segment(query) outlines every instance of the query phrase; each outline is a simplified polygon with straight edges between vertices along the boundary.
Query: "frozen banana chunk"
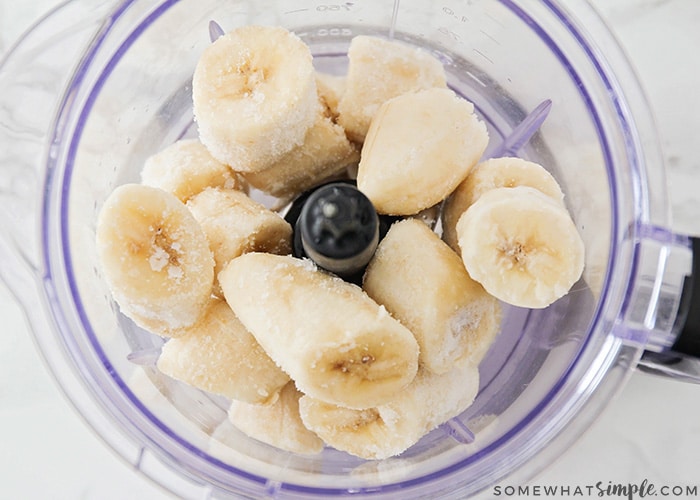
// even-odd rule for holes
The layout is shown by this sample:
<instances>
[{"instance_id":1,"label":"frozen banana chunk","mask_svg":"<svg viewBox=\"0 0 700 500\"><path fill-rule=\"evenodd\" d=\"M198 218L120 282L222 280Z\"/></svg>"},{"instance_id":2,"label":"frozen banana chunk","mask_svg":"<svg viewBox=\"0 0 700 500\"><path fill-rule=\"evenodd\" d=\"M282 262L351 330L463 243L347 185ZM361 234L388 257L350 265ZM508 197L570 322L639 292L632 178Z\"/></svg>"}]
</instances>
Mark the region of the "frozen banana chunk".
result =
<instances>
[{"instance_id":1,"label":"frozen banana chunk","mask_svg":"<svg viewBox=\"0 0 700 500\"><path fill-rule=\"evenodd\" d=\"M173 194L181 201L185 203L193 196L209 187L218 187L224 189L245 189L245 183L231 168L212 157L204 145L197 140L181 140L171 145L147 159L141 173L142 184L160 188Z\"/></svg>"},{"instance_id":2,"label":"frozen banana chunk","mask_svg":"<svg viewBox=\"0 0 700 500\"><path fill-rule=\"evenodd\" d=\"M488 143L487 127L475 116L473 104L458 96L450 90L436 88L403 95L392 99L382 105L372 123L362 150L357 179L358 187L373 203L379 213L397 215L410 215L437 204L447 197L466 177L471 169L480 159Z\"/></svg>"},{"instance_id":3,"label":"frozen banana chunk","mask_svg":"<svg viewBox=\"0 0 700 500\"><path fill-rule=\"evenodd\" d=\"M215 260L215 273L218 274L230 260L246 252L259 251L286 254L291 252L292 227L281 216L253 200L243 192L211 188L207 189L190 200L187 205L205 233Z\"/></svg>"},{"instance_id":4,"label":"frozen banana chunk","mask_svg":"<svg viewBox=\"0 0 700 500\"><path fill-rule=\"evenodd\" d=\"M584 244L572 219L562 204L538 190L527 186L520 186L511 188L503 187L484 192L462 215L457 224L458 241L463 261L468 272L473 279L481 283L488 292L506 303L525 308L544 308L565 295L582 274L584 263Z\"/></svg>"},{"instance_id":5,"label":"frozen banana chunk","mask_svg":"<svg viewBox=\"0 0 700 500\"><path fill-rule=\"evenodd\" d=\"M499 330L501 315L500 306L497 300L486 292L481 285L470 278L459 256L423 223L415 219L407 219L393 224L379 246L365 273L363 287L369 296L386 307L388 311L414 334L420 347L420 362L431 372L442 374L467 363L477 365L485 355Z\"/></svg>"},{"instance_id":6,"label":"frozen banana chunk","mask_svg":"<svg viewBox=\"0 0 700 500\"><path fill-rule=\"evenodd\" d=\"M126 184L115 189L105 202L98 216L96 232L96 246L99 260L106 281L123 314L129 317L138 325L154 334L166 336L180 335L181 331L197 323L204 313L211 296L214 278L214 261L202 228L184 204L173 195L158 188L136 184Z\"/></svg>"},{"instance_id":7,"label":"frozen banana chunk","mask_svg":"<svg viewBox=\"0 0 700 500\"><path fill-rule=\"evenodd\" d=\"M506 187L527 186L535 188L563 205L564 194L554 177L542 166L536 163L513 157L504 157L487 160L476 165L469 173L467 177L455 190L449 197L444 204L442 217L443 239L450 247L459 252L456 224L463 213L470 206L485 192L498 187Z\"/></svg>"},{"instance_id":8,"label":"frozen banana chunk","mask_svg":"<svg viewBox=\"0 0 700 500\"><path fill-rule=\"evenodd\" d=\"M294 34L280 27L256 26L243 26L223 35L205 49L195 69L192 84L194 116L198 125L200 139L215 158L238 171L252 172L267 168L295 147L302 143L307 130L313 125L320 106L316 86L315 72L309 47Z\"/></svg>"},{"instance_id":9,"label":"frozen banana chunk","mask_svg":"<svg viewBox=\"0 0 700 500\"><path fill-rule=\"evenodd\" d=\"M361 35L352 39L348 52L349 64L345 90L338 106L338 123L344 127L350 139L361 144L364 141L369 129L370 124L379 108L385 101L402 94L435 87L446 88L446 76L442 64L426 51L397 42L375 37Z\"/></svg>"},{"instance_id":10,"label":"frozen banana chunk","mask_svg":"<svg viewBox=\"0 0 700 500\"><path fill-rule=\"evenodd\" d=\"M220 274L219 279L225 298L236 314L270 356L295 382L299 390L317 399L347 407L366 408L385 402L406 387L415 378L418 362L418 346L411 332L390 316L388 312L371 299L358 287L321 271L309 260L263 253L249 253L232 260Z\"/></svg>"},{"instance_id":11,"label":"frozen banana chunk","mask_svg":"<svg viewBox=\"0 0 700 500\"><path fill-rule=\"evenodd\" d=\"M319 114L316 123L308 131L302 145L296 147L267 169L259 172L243 174L245 178L252 186L273 196L280 198L290 198L326 181L341 176L348 166L359 161L359 152L355 146L348 141L342 128L334 123L331 119L323 114Z\"/></svg>"},{"instance_id":12,"label":"frozen banana chunk","mask_svg":"<svg viewBox=\"0 0 700 500\"><path fill-rule=\"evenodd\" d=\"M317 400L307 395L303 396L298 403L303 424L319 436L328 445L364 459L380 460L401 454L430 431L461 413L470 406L479 391L479 373L476 367L468 365L438 376L421 368L412 383L389 402L373 408L359 410L346 408Z\"/></svg>"},{"instance_id":13,"label":"frozen banana chunk","mask_svg":"<svg viewBox=\"0 0 700 500\"><path fill-rule=\"evenodd\" d=\"M280 369L269 357L251 334L246 330L225 301L213 299L204 317L181 337L171 339L165 343L156 366L162 373L199 389L249 403L261 404L273 401L281 389L289 380L289 376Z\"/></svg>"},{"instance_id":14,"label":"frozen banana chunk","mask_svg":"<svg viewBox=\"0 0 700 500\"><path fill-rule=\"evenodd\" d=\"M340 101L345 91L346 85L346 77L328 74L320 72L316 72L316 82L318 94L321 101L325 108L327 114L332 120L336 121L338 117L339 113L338 109Z\"/></svg>"},{"instance_id":15,"label":"frozen banana chunk","mask_svg":"<svg viewBox=\"0 0 700 500\"><path fill-rule=\"evenodd\" d=\"M279 393L279 398L270 404L264 405L251 404L240 401L233 401L228 414L230 422L248 436L286 451L308 455L318 454L322 451L324 443L316 434L306 428L301 420L299 412L299 400L302 395L296 388L293 382L289 382Z\"/></svg>"}]
</instances>

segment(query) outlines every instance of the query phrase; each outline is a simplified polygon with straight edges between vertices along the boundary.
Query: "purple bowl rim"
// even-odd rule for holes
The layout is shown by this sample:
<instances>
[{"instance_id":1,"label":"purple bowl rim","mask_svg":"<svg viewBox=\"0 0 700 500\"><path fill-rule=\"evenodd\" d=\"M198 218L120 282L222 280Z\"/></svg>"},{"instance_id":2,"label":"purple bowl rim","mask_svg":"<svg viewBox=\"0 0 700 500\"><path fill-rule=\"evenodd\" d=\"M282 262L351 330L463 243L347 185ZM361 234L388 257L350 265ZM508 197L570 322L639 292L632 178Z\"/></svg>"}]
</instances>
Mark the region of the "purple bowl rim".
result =
<instances>
[{"instance_id":1,"label":"purple bowl rim","mask_svg":"<svg viewBox=\"0 0 700 500\"><path fill-rule=\"evenodd\" d=\"M63 252L65 272L77 312L90 342L104 367L129 401L161 431L179 445L210 463L264 487L269 479L233 467L210 455L177 435L146 408L118 375L97 340L79 296L73 269L68 225L61 223L60 235ZM544 30L512 0L499 0L538 35L560 61L577 87L588 108L601 144L610 186L612 207L611 246L606 275L606 284L617 257L618 205L617 192L611 187L616 185L610 148L597 111L577 72L568 59ZM68 216L72 171L78 147L87 117L107 78L123 56L137 38L151 23L180 0L166 0L141 21L111 58L101 73L80 113L70 144L63 178L60 202L61 222L66 221ZM385 493L432 482L453 474L496 450L527 426L551 402L566 383L579 357L577 356L539 403L508 432L482 450L441 470L408 480L374 487L353 489L356 493L373 494ZM543 0L543 3L566 28L583 49L605 87L615 96L620 95L591 48L553 0ZM51 237L49 198L45 196L42 217L42 239L44 263L46 271L44 285L50 288L54 282L49 248ZM75 73L66 95L70 96L81 85L88 67L92 64L97 52L110 30L107 25L92 44ZM346 488L321 488L282 483L280 489L318 495L348 493ZM625 137L631 145L632 128L618 97L613 102ZM590 325L596 325L600 320L602 304L607 303L608 287L604 287ZM135 0L128 0L112 13L111 20L118 20ZM57 124L66 112L71 113L73 104L68 96L59 110ZM630 168L640 174L636 151L630 158ZM50 191L55 171L50 168L46 183L46 192ZM54 128L54 139L62 139L63 130ZM590 340L590 334L580 348L579 353L584 350ZM163 452L167 453L160 444L154 443ZM63 315L59 308L56 313Z\"/></svg>"}]
</instances>

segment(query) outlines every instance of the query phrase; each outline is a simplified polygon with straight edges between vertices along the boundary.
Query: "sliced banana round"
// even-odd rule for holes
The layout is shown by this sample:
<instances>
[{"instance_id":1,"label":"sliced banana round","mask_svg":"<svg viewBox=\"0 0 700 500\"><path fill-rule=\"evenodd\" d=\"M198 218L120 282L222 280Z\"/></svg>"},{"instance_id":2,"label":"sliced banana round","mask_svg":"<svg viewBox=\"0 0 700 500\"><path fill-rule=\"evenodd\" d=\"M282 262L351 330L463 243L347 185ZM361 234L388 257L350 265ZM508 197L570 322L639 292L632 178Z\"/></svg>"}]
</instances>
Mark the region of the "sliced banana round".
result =
<instances>
[{"instance_id":1,"label":"sliced banana round","mask_svg":"<svg viewBox=\"0 0 700 500\"><path fill-rule=\"evenodd\" d=\"M200 139L215 158L237 170L246 172L263 170L293 148L303 143L307 129L313 125L320 107L310 49L296 35L280 27L244 26L222 36L205 49L195 69L192 85L195 118L199 128Z\"/></svg>"},{"instance_id":2,"label":"sliced banana round","mask_svg":"<svg viewBox=\"0 0 700 500\"><path fill-rule=\"evenodd\" d=\"M442 63L427 52L400 42L369 36L361 35L353 38L348 49L348 71L345 88L338 105L338 121L345 129L350 139L359 143L364 141L372 120L380 107L385 101L406 93L435 87L446 88L446 77Z\"/></svg>"},{"instance_id":3,"label":"sliced banana round","mask_svg":"<svg viewBox=\"0 0 700 500\"><path fill-rule=\"evenodd\" d=\"M286 451L307 455L319 454L324 446L323 441L314 433L306 428L301 419L299 411L299 400L302 395L296 388L293 382L289 382L281 389L278 400L266 405L251 404L240 401L233 401L228 412L229 421L248 436Z\"/></svg>"},{"instance_id":4,"label":"sliced banana round","mask_svg":"<svg viewBox=\"0 0 700 500\"><path fill-rule=\"evenodd\" d=\"M447 199L444 205L442 216L443 238L455 251L459 252L456 230L456 225L462 213L478 199L483 193L495 188L506 187L527 186L535 188L563 205L564 194L556 180L542 165L516 157L501 157L487 160L478 164L471 170L466 178Z\"/></svg>"},{"instance_id":5,"label":"sliced banana round","mask_svg":"<svg viewBox=\"0 0 700 500\"><path fill-rule=\"evenodd\" d=\"M280 369L269 357L251 334L246 330L225 301L213 298L204 317L192 327L182 336L168 340L163 347L156 366L162 373L197 388L233 399L255 404L268 403L276 399L281 389L289 380L289 376Z\"/></svg>"},{"instance_id":6,"label":"sliced banana round","mask_svg":"<svg viewBox=\"0 0 700 500\"><path fill-rule=\"evenodd\" d=\"M317 269L312 261L263 253L247 253L231 261L219 275L219 281L227 301L236 314L274 361L288 373L302 392L320 400L348 407L363 408L375 406L392 398L412 381L417 371L419 349L413 334L370 298L358 287Z\"/></svg>"},{"instance_id":7,"label":"sliced banana round","mask_svg":"<svg viewBox=\"0 0 700 500\"><path fill-rule=\"evenodd\" d=\"M398 455L419 441L421 437L448 420L458 415L471 405L478 392L479 384L479 371L472 365L467 365L438 376L423 369L419 370L413 382L392 400L377 407L359 410L346 408L320 401L305 395L299 400L299 409L304 425L319 436L328 445L364 459L380 460Z\"/></svg>"},{"instance_id":8,"label":"sliced banana round","mask_svg":"<svg viewBox=\"0 0 700 500\"><path fill-rule=\"evenodd\" d=\"M383 104L372 121L367 137L362 149L357 178L358 187L373 203L379 213L398 215L411 215L441 202L465 179L471 169L480 159L488 143L488 135L486 127L474 113L474 105L447 89L433 88L403 95L391 99Z\"/></svg>"},{"instance_id":9,"label":"sliced banana round","mask_svg":"<svg viewBox=\"0 0 700 500\"><path fill-rule=\"evenodd\" d=\"M134 320L140 326L158 335L177 335L200 320L205 311L211 295L214 277L214 260L208 246L205 234L186 206L173 195L157 188L135 184L127 184L116 188L110 195L99 213L96 232L96 246L103 273L115 299L124 314Z\"/></svg>"},{"instance_id":10,"label":"sliced banana round","mask_svg":"<svg viewBox=\"0 0 700 500\"><path fill-rule=\"evenodd\" d=\"M453 251L424 223L416 219L407 219L393 224L377 249L364 275L363 288L370 297L386 307L391 314L414 333L420 348L419 361L430 371L440 374L448 372L458 365L471 364L478 365L489 348L500 328L501 311L499 302L484 290L481 285L470 278L459 256Z\"/></svg>"},{"instance_id":11,"label":"sliced banana round","mask_svg":"<svg viewBox=\"0 0 700 500\"><path fill-rule=\"evenodd\" d=\"M567 211L560 203L531 187L520 186L512 188L496 188L486 192L464 212L457 224L458 241L463 261L471 277L483 285L488 292L506 303L526 308L544 308L565 295L580 277L584 266L584 244L575 225Z\"/></svg>"}]
</instances>

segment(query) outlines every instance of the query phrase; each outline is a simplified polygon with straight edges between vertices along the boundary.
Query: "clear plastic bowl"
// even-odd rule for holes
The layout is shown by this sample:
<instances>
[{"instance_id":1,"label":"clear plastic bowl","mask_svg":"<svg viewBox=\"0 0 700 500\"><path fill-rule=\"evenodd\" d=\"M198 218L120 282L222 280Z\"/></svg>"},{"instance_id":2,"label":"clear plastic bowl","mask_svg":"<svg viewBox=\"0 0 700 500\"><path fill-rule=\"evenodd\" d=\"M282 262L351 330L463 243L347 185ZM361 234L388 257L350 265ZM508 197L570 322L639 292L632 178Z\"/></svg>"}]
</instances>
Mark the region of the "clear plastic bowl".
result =
<instances>
[{"instance_id":1,"label":"clear plastic bowl","mask_svg":"<svg viewBox=\"0 0 700 500\"><path fill-rule=\"evenodd\" d=\"M636 366L644 349L666 350L673 342L683 279L690 266L690 240L664 229L669 225L660 152L644 98L621 51L591 7L583 0L529 2L525 0L352 2L329 4L314 1L258 2L206 0L101 2L73 0L50 14L21 40L0 67L3 121L13 125L0 131L2 175L1 204L7 232L1 241L2 274L28 312L39 347L67 395L97 432L130 463L176 494L190 498L304 498L346 495L382 498L468 497L507 477L524 481L547 465L582 432ZM429 50L445 64L450 87L474 103L492 138L486 155L515 154L545 164L563 187L567 205L586 243L587 255L584 276L565 297L545 310L506 308L502 332L480 368L482 382L479 396L465 413L430 433L401 456L383 461L364 461L328 448L314 458L283 452L244 436L226 421L227 401L183 385L160 374L153 366L163 340L142 331L120 313L101 275L94 244L96 216L109 192L122 183L137 181L144 159L174 141L194 134L190 81L197 59L208 42L211 19L227 30L246 24L283 25L310 44L318 70L343 74L349 40L360 33L397 39Z\"/></svg>"}]
</instances>

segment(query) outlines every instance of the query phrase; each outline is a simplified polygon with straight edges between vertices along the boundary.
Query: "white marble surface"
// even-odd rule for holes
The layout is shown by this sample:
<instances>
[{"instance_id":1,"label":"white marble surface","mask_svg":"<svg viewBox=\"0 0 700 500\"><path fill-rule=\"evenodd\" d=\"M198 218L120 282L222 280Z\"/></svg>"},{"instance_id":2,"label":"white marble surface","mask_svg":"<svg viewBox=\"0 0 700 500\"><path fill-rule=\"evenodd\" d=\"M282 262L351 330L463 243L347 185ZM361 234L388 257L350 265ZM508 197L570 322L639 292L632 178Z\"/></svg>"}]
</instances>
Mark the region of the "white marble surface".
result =
<instances>
[{"instance_id":1,"label":"white marble surface","mask_svg":"<svg viewBox=\"0 0 700 500\"><path fill-rule=\"evenodd\" d=\"M15 499L156 499L170 497L115 456L85 425L63 397L36 352L23 317L5 286L0 284L0 317L3 321L0 363L0 498ZM659 131L665 152L675 229L700 234L700 156L697 152L697 135L700 130L700 64L696 55L700 49L700 0L594 0L627 51L645 87L658 121ZM636 483L646 479L659 485L700 484L700 387L637 373L619 396L586 434L556 463L532 483L543 485L585 485L597 482ZM0 54L4 53L21 33L44 12L58 4L55 0L30 0L21 4L10 0L0 0Z\"/></svg>"}]
</instances>

